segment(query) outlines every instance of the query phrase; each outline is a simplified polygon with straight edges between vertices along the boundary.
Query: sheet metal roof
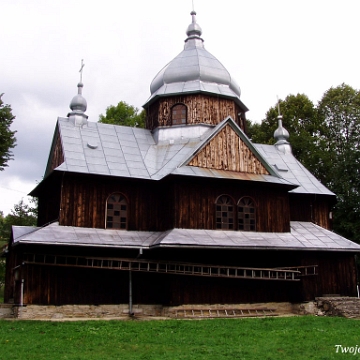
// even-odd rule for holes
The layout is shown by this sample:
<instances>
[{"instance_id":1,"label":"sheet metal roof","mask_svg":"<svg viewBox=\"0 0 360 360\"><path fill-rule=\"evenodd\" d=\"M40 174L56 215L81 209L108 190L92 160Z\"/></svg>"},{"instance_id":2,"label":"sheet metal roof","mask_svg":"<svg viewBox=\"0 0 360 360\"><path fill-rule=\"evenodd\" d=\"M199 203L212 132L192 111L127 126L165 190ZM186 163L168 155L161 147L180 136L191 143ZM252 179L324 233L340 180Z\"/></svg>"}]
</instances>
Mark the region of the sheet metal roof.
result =
<instances>
[{"instance_id":1,"label":"sheet metal roof","mask_svg":"<svg viewBox=\"0 0 360 360\"><path fill-rule=\"evenodd\" d=\"M208 52L205 48L201 37L202 31L200 27L196 22L195 12L192 12L192 24L189 25L187 32L188 37L185 41L184 50L165 66L155 77L152 82L150 87L151 95L144 106L146 108L158 97L176 94L203 92L220 96L233 98L235 102L239 104L244 111L248 110L240 99L240 87L225 67L220 62L217 58Z\"/></svg>"},{"instance_id":2,"label":"sheet metal roof","mask_svg":"<svg viewBox=\"0 0 360 360\"><path fill-rule=\"evenodd\" d=\"M257 181L265 183L282 184L293 188L292 192L298 193L334 195L297 161L292 154L285 154L278 150L272 145L252 144L237 125L230 117L214 127L198 125L173 127L159 129L154 133L149 130L130 127L88 122L86 126L77 126L68 118L58 118L58 125L65 161L55 170L62 171L132 178L155 180L159 180L171 174L178 175ZM261 175L201 168L187 166L188 161L218 133L227 124L231 125L269 171L271 175Z\"/></svg>"},{"instance_id":3,"label":"sheet metal roof","mask_svg":"<svg viewBox=\"0 0 360 360\"><path fill-rule=\"evenodd\" d=\"M284 153L278 150L274 145L254 144L259 151L278 172L281 177L299 186L289 192L294 193L321 194L335 196L335 194L328 189L318 180L290 153Z\"/></svg>"},{"instance_id":4,"label":"sheet metal roof","mask_svg":"<svg viewBox=\"0 0 360 360\"><path fill-rule=\"evenodd\" d=\"M206 230L176 229L163 232L149 232L114 230L60 226L57 222L42 228L37 228L13 226L14 245L23 244L63 245L80 246L90 246L120 248L154 248L159 247L221 249L266 250L296 250L319 251L341 251L360 252L360 245L321 227L309 222L292 222L291 223L291 231L286 233L243 232L239 231Z\"/></svg>"}]
</instances>

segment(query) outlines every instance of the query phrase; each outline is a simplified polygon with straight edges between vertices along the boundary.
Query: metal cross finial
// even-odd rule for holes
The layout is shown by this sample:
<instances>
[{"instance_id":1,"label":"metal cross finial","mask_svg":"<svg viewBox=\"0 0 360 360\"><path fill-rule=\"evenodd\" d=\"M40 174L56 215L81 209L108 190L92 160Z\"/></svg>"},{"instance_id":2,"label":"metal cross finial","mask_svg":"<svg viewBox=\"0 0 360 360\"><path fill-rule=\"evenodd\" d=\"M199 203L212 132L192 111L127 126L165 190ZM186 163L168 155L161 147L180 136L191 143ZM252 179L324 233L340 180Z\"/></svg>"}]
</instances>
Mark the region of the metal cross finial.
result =
<instances>
[{"instance_id":1,"label":"metal cross finial","mask_svg":"<svg viewBox=\"0 0 360 360\"><path fill-rule=\"evenodd\" d=\"M278 109L278 116L281 116L280 107L280 101L278 95L277 97L277 101L278 105L277 103Z\"/></svg>"},{"instance_id":2,"label":"metal cross finial","mask_svg":"<svg viewBox=\"0 0 360 360\"><path fill-rule=\"evenodd\" d=\"M85 65L83 61L83 58L81 61L81 67L79 71L80 73L80 83L82 83L82 77L83 69Z\"/></svg>"}]
</instances>

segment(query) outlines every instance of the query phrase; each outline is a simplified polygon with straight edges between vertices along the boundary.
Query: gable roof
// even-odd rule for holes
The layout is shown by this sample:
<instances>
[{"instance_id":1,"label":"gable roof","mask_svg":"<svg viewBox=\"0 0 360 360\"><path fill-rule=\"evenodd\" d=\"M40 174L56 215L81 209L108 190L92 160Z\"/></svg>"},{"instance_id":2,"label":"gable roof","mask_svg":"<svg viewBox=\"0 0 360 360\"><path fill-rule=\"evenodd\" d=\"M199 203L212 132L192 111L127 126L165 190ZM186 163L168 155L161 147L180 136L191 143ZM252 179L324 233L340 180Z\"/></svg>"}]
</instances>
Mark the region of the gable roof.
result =
<instances>
[{"instance_id":1,"label":"gable roof","mask_svg":"<svg viewBox=\"0 0 360 360\"><path fill-rule=\"evenodd\" d=\"M252 143L250 140L241 129L233 120L231 117L228 117L216 126L214 128L212 132L203 142L199 144L195 152L183 163L179 166L185 165L189 165L191 161L205 149L210 143L214 143L221 133L228 128L232 130L234 134L236 134L240 143L250 152L254 160L259 164L263 171L260 172L267 175L271 175L276 177L280 177L273 167L269 165L269 164L263 156ZM256 170L243 167L239 166L241 167L237 170L232 171L245 172L256 173ZM232 144L227 143L227 151L232 150L228 148L230 148ZM239 152L239 148L232 152ZM240 163L244 159L238 159ZM225 141L229 141L227 138ZM231 165L228 167L231 168Z\"/></svg>"},{"instance_id":2,"label":"gable roof","mask_svg":"<svg viewBox=\"0 0 360 360\"><path fill-rule=\"evenodd\" d=\"M58 126L64 158L64 162L54 170L61 171L154 180L159 180L169 175L208 176L244 180L251 180L248 174L224 171L199 171L189 171L186 162L211 141L228 124L243 140L268 171L268 175L254 174L254 180L286 185L293 188L293 184L279 176L275 170L267 162L231 118L226 119L215 127L205 126L195 135L189 135L191 130L195 130L199 125L183 127L177 127L178 131L185 132L186 136L176 134L164 137L156 136L150 130L105 124L88 122L86 127L76 126L66 118L58 118ZM164 133L172 128L158 130Z\"/></svg>"},{"instance_id":3,"label":"gable roof","mask_svg":"<svg viewBox=\"0 0 360 360\"><path fill-rule=\"evenodd\" d=\"M292 154L284 154L277 150L275 146L269 145L253 144L234 121L229 116L215 127L202 124L159 128L154 131L144 129L90 122L85 126L77 126L68 118L58 118L54 139L59 135L58 143L65 161L53 170L57 172L68 172L153 180L160 180L169 175L174 175L254 181L263 183L283 185L293 192L334 195L298 162ZM236 136L250 155L264 171L260 172L252 171L235 171L231 169L195 166L191 161L201 154L212 141L216 141L224 129L230 129ZM53 144L50 157L56 149ZM45 177L51 173L48 168Z\"/></svg>"},{"instance_id":4,"label":"gable roof","mask_svg":"<svg viewBox=\"0 0 360 360\"><path fill-rule=\"evenodd\" d=\"M62 245L95 247L124 248L147 248L168 247L183 248L226 249L261 250L296 250L319 251L335 251L360 252L360 245L321 227L309 222L290 221L291 230L287 233L276 233L254 232L194 229L174 229L163 232L112 230L63 226L54 223L42 228L36 228L16 226L12 226L13 236L13 245L22 244Z\"/></svg>"}]
</instances>

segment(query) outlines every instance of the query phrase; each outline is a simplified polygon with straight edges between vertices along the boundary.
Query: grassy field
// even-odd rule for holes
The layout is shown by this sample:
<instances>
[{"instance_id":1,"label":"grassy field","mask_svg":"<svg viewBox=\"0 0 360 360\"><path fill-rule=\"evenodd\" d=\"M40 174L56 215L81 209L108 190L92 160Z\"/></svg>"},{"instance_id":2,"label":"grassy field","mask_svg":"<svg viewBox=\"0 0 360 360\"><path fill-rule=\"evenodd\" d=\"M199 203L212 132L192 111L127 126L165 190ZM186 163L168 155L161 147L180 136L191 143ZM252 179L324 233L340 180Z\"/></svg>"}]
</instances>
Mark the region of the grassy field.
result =
<instances>
[{"instance_id":1,"label":"grassy field","mask_svg":"<svg viewBox=\"0 0 360 360\"><path fill-rule=\"evenodd\" d=\"M360 358L360 353L341 353L348 347L358 348L360 344L360 321L341 318L332 318L307 316L303 317L237 319L143 321L132 320L126 321L41 322L37 321L0 321L0 359L37 359L157 359L262 359L331 359ZM336 353L336 345L342 345Z\"/></svg>"}]
</instances>

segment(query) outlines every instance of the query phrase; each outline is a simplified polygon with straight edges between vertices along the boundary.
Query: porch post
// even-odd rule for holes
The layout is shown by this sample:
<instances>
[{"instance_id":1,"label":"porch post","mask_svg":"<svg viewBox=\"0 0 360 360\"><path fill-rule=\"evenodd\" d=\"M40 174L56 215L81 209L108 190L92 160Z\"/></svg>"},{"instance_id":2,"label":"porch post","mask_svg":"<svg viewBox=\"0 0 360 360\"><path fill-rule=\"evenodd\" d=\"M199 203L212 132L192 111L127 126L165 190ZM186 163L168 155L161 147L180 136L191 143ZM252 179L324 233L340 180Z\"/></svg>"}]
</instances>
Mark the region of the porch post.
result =
<instances>
[{"instance_id":1,"label":"porch post","mask_svg":"<svg viewBox=\"0 0 360 360\"><path fill-rule=\"evenodd\" d=\"M129 273L129 315L132 316L134 315L132 305L132 274L131 268L130 268ZM130 266L131 267L131 263Z\"/></svg>"},{"instance_id":2,"label":"porch post","mask_svg":"<svg viewBox=\"0 0 360 360\"><path fill-rule=\"evenodd\" d=\"M24 288L24 279L22 279L21 282L20 298L20 306L23 306Z\"/></svg>"}]
</instances>

